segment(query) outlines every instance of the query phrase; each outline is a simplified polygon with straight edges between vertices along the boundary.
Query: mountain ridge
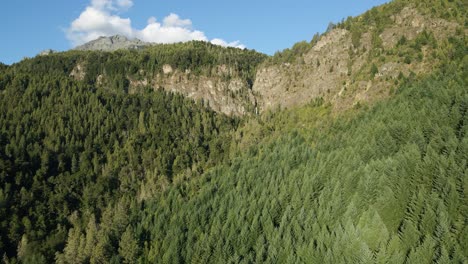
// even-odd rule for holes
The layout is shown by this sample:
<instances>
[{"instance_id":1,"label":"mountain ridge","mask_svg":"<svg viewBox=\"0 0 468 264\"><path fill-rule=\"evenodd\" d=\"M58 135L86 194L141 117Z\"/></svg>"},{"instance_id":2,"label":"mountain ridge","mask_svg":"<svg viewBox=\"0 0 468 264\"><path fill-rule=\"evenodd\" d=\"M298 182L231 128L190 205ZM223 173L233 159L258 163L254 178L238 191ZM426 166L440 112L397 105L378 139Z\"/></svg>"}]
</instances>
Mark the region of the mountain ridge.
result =
<instances>
[{"instance_id":1,"label":"mountain ridge","mask_svg":"<svg viewBox=\"0 0 468 264\"><path fill-rule=\"evenodd\" d=\"M74 48L74 50L91 51L115 51L121 49L137 50L145 47L151 45L151 43L144 42L136 38L130 39L122 35L114 35L112 36L101 36L96 39L83 44Z\"/></svg>"},{"instance_id":2,"label":"mountain ridge","mask_svg":"<svg viewBox=\"0 0 468 264\"><path fill-rule=\"evenodd\" d=\"M296 46L272 57L259 67L253 89L254 93L259 94L259 106L262 111L279 107L291 107L305 104L318 97L334 103L335 108L345 110L357 104L366 104L388 96L391 89L400 78L414 74L419 75L429 71L441 61L437 54L448 52L449 39L454 36L467 33L460 21L441 18L438 14L431 13L412 1L394 1L370 10L361 15L343 21L321 36L317 36L309 43ZM288 61L281 61L281 57L286 57ZM293 53L297 50L292 56L287 53ZM274 61L279 58L279 63Z\"/></svg>"},{"instance_id":3,"label":"mountain ridge","mask_svg":"<svg viewBox=\"0 0 468 264\"><path fill-rule=\"evenodd\" d=\"M447 53L447 40L460 29L466 34L459 18L452 18L444 13L434 13L424 4L413 1L398 0L372 9L357 17L351 17L330 28L328 32L314 36L311 42L299 42L292 48L266 58L265 62L258 65L252 84L248 85L242 80L237 80L232 84L228 82L219 86L220 81L209 73L201 83L188 81L190 73L187 69L178 69L177 65L163 65L171 71L161 73L159 78L154 78L155 73L148 73L146 69L139 69L146 72L146 76L127 76L132 92L138 92L142 87L150 86L154 89L165 88L174 92L180 92L190 97L209 101L214 110L227 114L241 115L258 113L279 107L292 107L305 104L316 98L320 97L333 104L336 110L345 110L356 105L368 104L389 96L393 85L411 74L420 74L429 70L438 63L437 53ZM148 43L132 42L125 38L118 37L112 50L124 47L142 50L152 47ZM242 99L231 101L227 95L238 90L243 91ZM106 43L114 43L111 37L104 37L95 41ZM92 41L88 46L92 50L100 50L101 44L94 45ZM78 72L86 73L82 63L77 66ZM220 70L231 65L216 65ZM104 73L98 76L101 80L107 77ZM188 86L201 88L188 90ZM229 71L222 76L230 77ZM230 85L234 85L234 89L227 89ZM121 46L117 43L126 43Z\"/></svg>"}]
</instances>

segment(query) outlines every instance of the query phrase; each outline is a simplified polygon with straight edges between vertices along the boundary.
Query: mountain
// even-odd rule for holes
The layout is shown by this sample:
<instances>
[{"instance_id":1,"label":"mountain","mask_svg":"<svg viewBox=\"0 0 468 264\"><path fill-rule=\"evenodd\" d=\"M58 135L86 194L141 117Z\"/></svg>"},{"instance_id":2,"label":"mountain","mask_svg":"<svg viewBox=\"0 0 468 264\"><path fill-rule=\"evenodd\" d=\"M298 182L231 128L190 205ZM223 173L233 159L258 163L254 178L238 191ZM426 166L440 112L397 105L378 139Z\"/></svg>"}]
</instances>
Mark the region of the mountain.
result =
<instances>
[{"instance_id":1,"label":"mountain","mask_svg":"<svg viewBox=\"0 0 468 264\"><path fill-rule=\"evenodd\" d=\"M323 34L271 56L253 51L222 47L199 41L111 51L75 50L34 57L9 66L0 64L0 254L4 263L404 263L464 263L468 261L468 163L468 123L466 2L459 0L396 0L340 22Z\"/></svg>"},{"instance_id":2,"label":"mountain","mask_svg":"<svg viewBox=\"0 0 468 264\"><path fill-rule=\"evenodd\" d=\"M156 90L162 89L169 92L180 93L194 100L203 100L214 110L225 114L239 116L255 112L255 98L252 92L256 66L268 56L251 50L243 50L235 48L225 48L205 42L195 41L186 43L152 45L140 50L118 50L114 52L88 51L75 50L44 57L37 57L32 60L23 62L39 72L54 70L78 81L82 81L100 88L113 90L117 88L126 93L131 94L144 92L149 89ZM46 69L51 65L56 65L55 69Z\"/></svg>"},{"instance_id":3,"label":"mountain","mask_svg":"<svg viewBox=\"0 0 468 264\"><path fill-rule=\"evenodd\" d=\"M76 47L75 50L93 51L113 51L121 49L130 49L128 50L134 49L136 50L144 48L144 47L152 44L147 43L135 38L136 39L128 39L127 37L120 35L116 35L114 36L108 36L110 37L104 36L100 37L97 39Z\"/></svg>"},{"instance_id":4,"label":"mountain","mask_svg":"<svg viewBox=\"0 0 468 264\"><path fill-rule=\"evenodd\" d=\"M190 69L180 68L176 65L167 64L158 66L167 70L155 73L141 65L134 66L140 74L131 77L127 70L127 78L130 83L130 92L139 91L139 86L150 86L156 89L162 88L174 92L178 92L195 99L202 99L208 101L214 110L226 114L243 115L261 112L278 107L292 107L305 104L318 97L331 101L337 110L344 110L359 104L371 103L387 97L392 86L402 78L414 74L419 75L428 71L440 64L440 60L434 53L441 48L436 44L446 42L459 31L464 32L461 14L439 13L426 2L414 1L394 1L394 2L377 7L357 17L347 19L330 28L328 32L316 36L309 42L304 41L296 44L292 49L288 49L254 65L256 72L247 80L239 76L239 69L232 69L232 63L219 64L211 72L207 71L194 81L190 79ZM147 44L138 40L129 40L121 36L102 37L76 49L81 50L144 49L141 51L151 57ZM439 7L439 9L462 10L454 1ZM85 58L77 66L76 75L85 74ZM160 50L168 45L154 45ZM106 79L106 73L95 76Z\"/></svg>"},{"instance_id":5,"label":"mountain","mask_svg":"<svg viewBox=\"0 0 468 264\"><path fill-rule=\"evenodd\" d=\"M375 8L357 17L351 17L339 23L328 32L320 36L316 35L312 41L298 43L291 49L277 54L259 67L253 89L254 94L258 95L257 99L260 109L264 110L278 107L290 107L305 104L318 97L333 102L336 108L346 109L354 105L370 103L381 98L385 98L401 77L407 77L411 74L422 75L441 65L441 58L435 54L442 49L449 53L450 37L467 33L461 14L466 12L465 5L460 2L414 1L394 1ZM447 13L440 14L438 10L447 10ZM460 14L452 10L461 10Z\"/></svg>"}]
</instances>

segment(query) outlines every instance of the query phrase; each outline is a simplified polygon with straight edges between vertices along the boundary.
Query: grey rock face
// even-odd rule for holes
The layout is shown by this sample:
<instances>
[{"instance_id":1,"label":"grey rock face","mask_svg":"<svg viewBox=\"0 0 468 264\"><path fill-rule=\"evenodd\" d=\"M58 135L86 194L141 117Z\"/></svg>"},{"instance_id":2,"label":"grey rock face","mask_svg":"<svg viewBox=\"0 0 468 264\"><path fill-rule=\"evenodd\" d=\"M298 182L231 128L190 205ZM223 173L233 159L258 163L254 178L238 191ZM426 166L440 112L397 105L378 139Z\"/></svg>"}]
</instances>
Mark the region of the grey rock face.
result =
<instances>
[{"instance_id":1,"label":"grey rock face","mask_svg":"<svg viewBox=\"0 0 468 264\"><path fill-rule=\"evenodd\" d=\"M182 94L189 98L196 100L203 100L215 111L223 113L227 115L240 116L248 114L249 109L255 105L255 98L246 80L242 78L240 72L226 65L219 65L215 67L209 72L199 75L192 74L188 71L181 71L167 64L163 66L163 72L155 74L153 78L143 78L140 80L130 79L129 94L138 93L143 88L151 87L155 90L162 89L169 92L178 93ZM230 79L225 77L229 72ZM102 83L105 76L100 78Z\"/></svg>"},{"instance_id":2,"label":"grey rock face","mask_svg":"<svg viewBox=\"0 0 468 264\"><path fill-rule=\"evenodd\" d=\"M88 50L109 51L113 51L121 49L141 49L150 44L142 41L138 39L128 39L127 37L119 35L107 37L104 36L97 39L84 44L75 48L75 50Z\"/></svg>"},{"instance_id":3,"label":"grey rock face","mask_svg":"<svg viewBox=\"0 0 468 264\"><path fill-rule=\"evenodd\" d=\"M319 96L333 103L335 109L343 110L348 109L358 103L368 103L384 98L389 95L390 88L395 86L395 82L400 74L407 76L412 72L418 74L423 74L431 71L435 61L427 47L422 49L423 57L420 61L414 61L409 64L404 62L399 56L389 55L403 36L409 41L416 39L418 35L425 30L432 32L437 40L441 43L451 35L455 34L457 27L463 27L455 23L421 14L416 8L406 7L392 17L395 23L389 25L380 33L379 37L382 41L381 55L372 55L372 28L364 28L368 31L362 33L358 47L354 47L351 32L345 29L335 28L323 35L315 45L292 63L286 63L260 66L257 71L253 91L256 96L260 112L280 106L286 108L306 104ZM369 73L372 64L378 67L378 73L372 78Z\"/></svg>"},{"instance_id":4,"label":"grey rock face","mask_svg":"<svg viewBox=\"0 0 468 264\"><path fill-rule=\"evenodd\" d=\"M51 49L47 49L43 51L42 51L37 55L41 56L45 56L49 55L53 53L55 53L55 51Z\"/></svg>"}]
</instances>

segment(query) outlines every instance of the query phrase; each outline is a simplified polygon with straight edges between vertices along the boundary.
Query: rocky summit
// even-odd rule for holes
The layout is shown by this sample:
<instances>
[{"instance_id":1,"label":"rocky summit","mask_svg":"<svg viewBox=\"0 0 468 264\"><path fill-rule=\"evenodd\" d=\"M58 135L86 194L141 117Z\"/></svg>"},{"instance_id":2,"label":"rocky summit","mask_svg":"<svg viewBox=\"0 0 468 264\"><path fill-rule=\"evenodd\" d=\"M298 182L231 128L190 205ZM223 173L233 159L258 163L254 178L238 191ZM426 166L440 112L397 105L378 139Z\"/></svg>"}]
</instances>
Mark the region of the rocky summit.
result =
<instances>
[{"instance_id":1,"label":"rocky summit","mask_svg":"<svg viewBox=\"0 0 468 264\"><path fill-rule=\"evenodd\" d=\"M124 36L120 35L116 35L114 36L102 36L97 39L76 47L75 50L81 50L88 51L92 50L103 51L113 51L121 49L140 49L150 44L137 39L130 39Z\"/></svg>"}]
</instances>

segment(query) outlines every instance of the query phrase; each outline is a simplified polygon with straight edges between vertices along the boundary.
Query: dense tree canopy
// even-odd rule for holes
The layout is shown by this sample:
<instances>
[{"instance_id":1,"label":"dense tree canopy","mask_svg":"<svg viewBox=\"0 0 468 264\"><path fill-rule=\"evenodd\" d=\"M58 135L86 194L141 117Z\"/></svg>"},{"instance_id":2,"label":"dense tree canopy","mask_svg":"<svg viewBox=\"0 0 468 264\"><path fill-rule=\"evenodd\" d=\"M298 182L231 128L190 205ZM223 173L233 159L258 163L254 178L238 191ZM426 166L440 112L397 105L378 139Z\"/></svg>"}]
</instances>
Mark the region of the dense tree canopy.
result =
<instances>
[{"instance_id":1,"label":"dense tree canopy","mask_svg":"<svg viewBox=\"0 0 468 264\"><path fill-rule=\"evenodd\" d=\"M358 104L346 112L334 112L330 102L318 97L305 106L267 112L258 116L230 117L211 111L203 101L192 101L178 94L147 87L137 94L127 94L129 81L161 73L165 64L191 74L209 76L218 65L228 65L252 85L257 67L267 57L254 51L224 48L202 42L193 42L170 45L158 45L137 51L97 52L71 51L28 59L10 66L0 64L0 256L5 263L396 263L466 263L468 259L468 108L466 38L461 29L456 35L438 42L431 31L422 31L412 40L401 38L395 48L386 50L388 56L399 56L405 60L417 60L425 47L434 47L433 57L438 63L434 71L423 75L400 75L388 98L371 105ZM350 29L357 45L364 26L372 28L372 50L377 51L383 46L377 32L388 23L389 15L409 2L424 11L458 22L463 21L463 1L431 1L399 0L364 14L362 19L351 18L335 26ZM320 39L317 34L311 42L300 42L291 49L267 59L266 63L292 62ZM82 79L71 76L78 64L85 64L85 75ZM377 75L380 68L370 63L366 77ZM100 85L97 80L103 73L110 79L109 86Z\"/></svg>"},{"instance_id":2,"label":"dense tree canopy","mask_svg":"<svg viewBox=\"0 0 468 264\"><path fill-rule=\"evenodd\" d=\"M298 110L273 117L262 126L279 129L279 133L270 132L274 139L252 147L228 166L221 166L203 175L187 189L175 186L147 205L139 227L135 227L136 235L148 237L147 243L143 243L143 261L173 263L193 261L203 263L234 262L249 263L381 263L461 263L467 260L467 213L468 131L466 83L461 75L444 76L440 74L420 81L403 84L394 99L353 116L340 118L331 123L320 119L306 129L288 128L288 124L306 120ZM327 113L327 106L311 106L300 110L309 113ZM299 115L299 120L289 121Z\"/></svg>"},{"instance_id":3,"label":"dense tree canopy","mask_svg":"<svg viewBox=\"0 0 468 264\"><path fill-rule=\"evenodd\" d=\"M255 76L256 66L264 60L267 56L252 50L243 50L235 48L225 48L202 41L192 41L186 43L150 45L141 50L120 50L113 52L89 51L70 51L62 53L55 53L45 56L41 56L22 61L20 65L13 65L14 73L26 72L40 74L48 74L52 73L63 74L70 74L77 64L81 64L85 70L85 81L89 84L95 84L98 76L103 74L113 79L123 78L123 79L147 77L151 78L162 71L163 66L167 64L183 72L187 70L196 75L202 74L210 75L214 67L221 65L227 65L252 84Z\"/></svg>"},{"instance_id":4,"label":"dense tree canopy","mask_svg":"<svg viewBox=\"0 0 468 264\"><path fill-rule=\"evenodd\" d=\"M440 73L420 80L406 79L393 98L370 108L360 108L331 121L330 106L317 100L302 108L268 114L247 122L236 132L237 120L221 116L182 96L153 91L138 95L110 92L54 74L42 76L30 74L3 75L0 98L0 179L1 250L5 261L32 263L50 262L71 263L197 262L336 263L389 261L393 263L449 263L466 261L468 196L466 192L468 143L466 78L459 69L467 65L452 62L445 65Z\"/></svg>"},{"instance_id":5,"label":"dense tree canopy","mask_svg":"<svg viewBox=\"0 0 468 264\"><path fill-rule=\"evenodd\" d=\"M165 189L172 182L203 172L205 168L224 160L229 146L229 131L235 128L238 121L220 115L195 102L185 99L180 95L160 91L130 96L123 93L115 93L101 90L82 82L78 82L54 73L42 76L35 74L22 73L2 76L0 91L0 220L0 250L8 256L15 255L19 241L28 241L26 246L22 248L22 255L29 258L46 256L46 260L54 259L54 252L61 249L71 226L92 216L99 218L113 207L122 196L139 197L134 201L143 201L161 189ZM112 242L118 242L121 233L118 238L111 237ZM125 211L131 206L125 201Z\"/></svg>"}]
</instances>

